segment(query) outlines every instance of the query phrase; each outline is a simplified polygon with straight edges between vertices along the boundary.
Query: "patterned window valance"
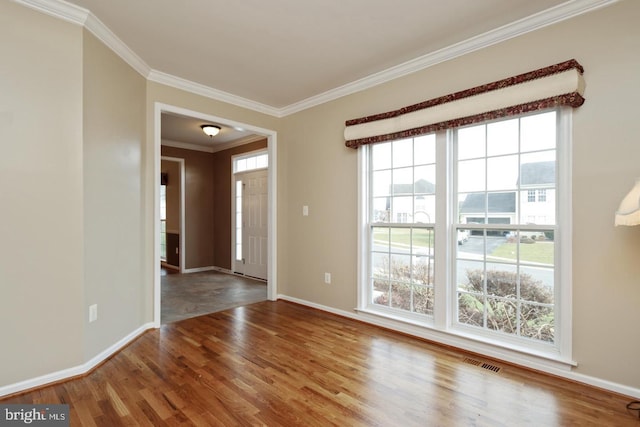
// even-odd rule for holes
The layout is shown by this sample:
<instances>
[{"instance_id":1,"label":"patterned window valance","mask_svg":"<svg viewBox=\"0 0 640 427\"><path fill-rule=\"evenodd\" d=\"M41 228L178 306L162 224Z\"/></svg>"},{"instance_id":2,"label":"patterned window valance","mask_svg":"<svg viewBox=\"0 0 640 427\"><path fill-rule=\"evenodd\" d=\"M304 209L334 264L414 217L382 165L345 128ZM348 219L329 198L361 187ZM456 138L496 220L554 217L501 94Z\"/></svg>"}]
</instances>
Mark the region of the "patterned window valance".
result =
<instances>
[{"instance_id":1,"label":"patterned window valance","mask_svg":"<svg viewBox=\"0 0 640 427\"><path fill-rule=\"evenodd\" d=\"M583 68L577 61L572 59L558 64L423 102L393 111L347 121L345 132L346 147L357 148L362 145L422 135L436 131L563 105L578 107L584 103L583 95L584 91Z\"/></svg>"}]
</instances>

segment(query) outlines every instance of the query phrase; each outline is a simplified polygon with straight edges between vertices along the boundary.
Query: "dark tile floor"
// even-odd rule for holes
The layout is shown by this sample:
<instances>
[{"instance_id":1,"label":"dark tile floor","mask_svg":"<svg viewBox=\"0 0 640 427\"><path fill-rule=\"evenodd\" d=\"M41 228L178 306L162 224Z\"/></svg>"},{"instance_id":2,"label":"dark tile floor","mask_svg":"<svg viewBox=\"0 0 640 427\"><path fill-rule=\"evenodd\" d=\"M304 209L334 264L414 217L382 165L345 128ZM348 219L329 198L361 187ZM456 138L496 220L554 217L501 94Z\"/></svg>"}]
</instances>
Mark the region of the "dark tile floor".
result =
<instances>
[{"instance_id":1,"label":"dark tile floor","mask_svg":"<svg viewBox=\"0 0 640 427\"><path fill-rule=\"evenodd\" d=\"M208 272L181 274L161 274L161 323L164 324L244 305L267 300L267 286L265 282L249 278L213 271Z\"/></svg>"}]
</instances>

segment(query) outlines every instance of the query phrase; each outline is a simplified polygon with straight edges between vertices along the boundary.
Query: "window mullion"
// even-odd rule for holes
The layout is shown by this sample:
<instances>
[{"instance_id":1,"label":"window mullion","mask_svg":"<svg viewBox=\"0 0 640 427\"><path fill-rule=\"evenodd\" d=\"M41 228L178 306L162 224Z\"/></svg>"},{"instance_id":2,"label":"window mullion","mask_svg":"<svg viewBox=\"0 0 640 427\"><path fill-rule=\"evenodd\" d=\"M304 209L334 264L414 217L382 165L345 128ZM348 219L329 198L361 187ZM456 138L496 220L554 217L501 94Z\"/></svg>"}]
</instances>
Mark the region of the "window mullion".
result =
<instances>
[{"instance_id":1,"label":"window mullion","mask_svg":"<svg viewBox=\"0 0 640 427\"><path fill-rule=\"evenodd\" d=\"M451 162L451 153L452 145L449 140L453 132L449 131L440 131L436 135L436 218L440 219L434 225L435 242L434 247L434 326L438 329L446 330L451 323L451 312L450 308L455 306L450 302L452 298L450 273L452 264L451 255L453 246L451 242L455 235L455 227L452 226L454 213L450 207L454 205L449 199L453 197L452 186L453 170Z\"/></svg>"}]
</instances>

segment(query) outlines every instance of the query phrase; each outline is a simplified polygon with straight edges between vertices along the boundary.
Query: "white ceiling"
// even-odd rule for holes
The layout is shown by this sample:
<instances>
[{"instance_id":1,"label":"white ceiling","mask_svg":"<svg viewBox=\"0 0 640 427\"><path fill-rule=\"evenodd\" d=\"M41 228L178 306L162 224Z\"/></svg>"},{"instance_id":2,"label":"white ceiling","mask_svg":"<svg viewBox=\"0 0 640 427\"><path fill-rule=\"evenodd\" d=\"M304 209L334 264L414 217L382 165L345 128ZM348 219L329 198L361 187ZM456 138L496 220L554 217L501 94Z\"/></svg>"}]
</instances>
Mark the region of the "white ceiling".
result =
<instances>
[{"instance_id":1,"label":"white ceiling","mask_svg":"<svg viewBox=\"0 0 640 427\"><path fill-rule=\"evenodd\" d=\"M279 117L316 105L486 46L612 3L616 0L271 0L15 0L25 5L83 25L113 49L146 78ZM247 132L239 132L228 125L213 141L202 137L199 120L164 114L162 121L162 138L209 146L213 142L225 143L247 138Z\"/></svg>"},{"instance_id":2,"label":"white ceiling","mask_svg":"<svg viewBox=\"0 0 640 427\"><path fill-rule=\"evenodd\" d=\"M602 0L343 0L244 0L240 1L206 0L70 0L73 4L89 10L152 69L277 109L286 107L422 56L427 55L560 5L603 3Z\"/></svg>"}]
</instances>

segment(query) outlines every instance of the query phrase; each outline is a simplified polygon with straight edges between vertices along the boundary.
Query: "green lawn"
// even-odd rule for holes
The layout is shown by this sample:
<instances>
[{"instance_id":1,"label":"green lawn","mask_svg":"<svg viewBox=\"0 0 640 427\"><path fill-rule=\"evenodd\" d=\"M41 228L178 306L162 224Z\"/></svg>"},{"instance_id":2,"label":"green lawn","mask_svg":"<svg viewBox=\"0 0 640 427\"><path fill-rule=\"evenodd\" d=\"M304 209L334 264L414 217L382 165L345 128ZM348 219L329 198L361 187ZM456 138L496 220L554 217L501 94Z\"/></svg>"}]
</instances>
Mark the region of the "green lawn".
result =
<instances>
[{"instance_id":1,"label":"green lawn","mask_svg":"<svg viewBox=\"0 0 640 427\"><path fill-rule=\"evenodd\" d=\"M520 243L520 262L533 262L553 265L554 261L554 242L537 242L532 244ZM511 259L516 259L517 243L505 243L494 250L491 255L495 257Z\"/></svg>"},{"instance_id":2,"label":"green lawn","mask_svg":"<svg viewBox=\"0 0 640 427\"><path fill-rule=\"evenodd\" d=\"M404 245L408 246L411 245L411 229L407 228L391 228L391 245ZM433 233L431 230L417 229L413 229L413 245L420 247L433 247ZM389 232L387 228L374 228L373 237L374 240L380 242L389 242Z\"/></svg>"}]
</instances>

